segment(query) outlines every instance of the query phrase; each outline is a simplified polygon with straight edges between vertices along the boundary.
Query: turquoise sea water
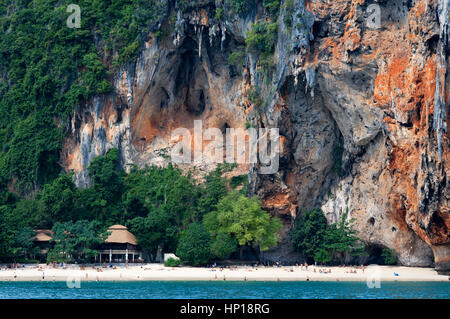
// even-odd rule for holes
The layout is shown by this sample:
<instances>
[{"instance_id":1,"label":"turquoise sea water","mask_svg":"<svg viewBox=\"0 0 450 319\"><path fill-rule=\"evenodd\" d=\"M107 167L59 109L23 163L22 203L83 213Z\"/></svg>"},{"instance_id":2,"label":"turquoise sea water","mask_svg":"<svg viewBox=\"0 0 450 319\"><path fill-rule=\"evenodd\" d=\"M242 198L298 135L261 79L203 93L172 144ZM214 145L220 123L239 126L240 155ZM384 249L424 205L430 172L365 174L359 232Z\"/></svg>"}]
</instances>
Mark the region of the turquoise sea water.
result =
<instances>
[{"instance_id":1,"label":"turquoise sea water","mask_svg":"<svg viewBox=\"0 0 450 319\"><path fill-rule=\"evenodd\" d=\"M441 298L450 299L450 282L382 282L380 288L368 288L364 282L186 282L170 282L164 281L154 282L81 282L81 288L68 288L66 282L0 282L0 299L24 298L29 299L114 299L187 299L195 298L204 299L241 298L282 299L351 298L362 299L385 298Z\"/></svg>"}]
</instances>

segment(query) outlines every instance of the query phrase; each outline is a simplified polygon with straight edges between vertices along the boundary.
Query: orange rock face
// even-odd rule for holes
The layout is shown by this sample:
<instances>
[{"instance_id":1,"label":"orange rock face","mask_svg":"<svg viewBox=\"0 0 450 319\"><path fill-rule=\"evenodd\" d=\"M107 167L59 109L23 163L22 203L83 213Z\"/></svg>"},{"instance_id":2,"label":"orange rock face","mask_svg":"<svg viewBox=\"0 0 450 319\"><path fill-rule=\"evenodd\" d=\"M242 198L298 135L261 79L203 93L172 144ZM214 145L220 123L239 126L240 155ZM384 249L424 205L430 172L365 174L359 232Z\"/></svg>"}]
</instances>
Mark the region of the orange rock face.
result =
<instances>
[{"instance_id":1,"label":"orange rock face","mask_svg":"<svg viewBox=\"0 0 450 319\"><path fill-rule=\"evenodd\" d=\"M375 61L378 70L372 74L373 81L372 94L367 96L367 104L371 107L377 107L383 110L383 137L378 144L383 143L386 148L387 163L378 173L388 177L374 189L387 188L389 192L384 205L373 205L382 211L377 216L391 219L392 226L404 233L412 231L430 246L435 253L435 261L438 268L448 269L449 241L449 177L450 171L448 167L449 153L449 139L445 131L440 138L433 121L437 116L436 97L440 94L448 107L448 61L443 65L437 65L437 55L448 52L447 44L443 41L437 16L439 1L417 1L410 7L405 7L398 1L380 3L381 11L381 29L371 30L364 25L368 1L335 1L327 6L319 1L311 1L310 7L316 17L333 23L330 12L338 12L336 19L340 18L347 22L343 32L319 38L312 51L313 63L320 65L326 64L334 76L336 82L343 81L339 77L340 70L350 67L354 68ZM400 244L398 239L386 240L389 236L386 229L378 236L381 243L395 249L399 254L406 249ZM362 208L356 215L360 220L359 228L364 229L365 219L372 214L364 211L368 207L357 201L353 204ZM322 50L328 50L327 61L321 55ZM442 144L442 151L438 151L438 143ZM436 80L440 85L436 94ZM448 111L444 121L448 122Z\"/></svg>"},{"instance_id":2,"label":"orange rock face","mask_svg":"<svg viewBox=\"0 0 450 319\"><path fill-rule=\"evenodd\" d=\"M124 166L131 163L164 165L167 161L163 154L173 146L170 136L175 128L184 127L192 131L194 120L202 119L204 128L215 127L220 129L244 127L246 122L255 126L279 128L281 139L280 167L276 174L266 175L257 174L258 165L239 165L239 174L249 172L251 193L258 194L268 212L283 219L283 243L265 256L285 256L289 261L300 257L290 256L288 234L296 216L306 209L321 207L331 223L344 213L355 219L360 238L370 244L384 246L395 250L402 264L428 266L434 263L440 269L449 269L450 242L448 230L450 221L449 153L449 79L448 44L445 33L448 28L443 13L445 0L392 1L338 0L333 1L295 0L294 27L290 31L281 21L274 57L275 68L265 79L255 55L248 53L242 70L229 65L228 56L244 44L245 34L252 22L262 18L259 12L222 23L214 20L214 13L207 0L184 15L184 31L160 41L149 38L135 64L115 71L115 93L111 96L96 99L75 112L62 154L66 170L74 170L78 186L89 184L86 169L92 158L105 153L110 147L119 147ZM263 105L258 107L245 94L253 87L258 87ZM368 21L375 21L379 12L379 26L374 27ZM203 163L199 169L204 172L213 168ZM296 30L296 25L306 25L305 30Z\"/></svg>"}]
</instances>

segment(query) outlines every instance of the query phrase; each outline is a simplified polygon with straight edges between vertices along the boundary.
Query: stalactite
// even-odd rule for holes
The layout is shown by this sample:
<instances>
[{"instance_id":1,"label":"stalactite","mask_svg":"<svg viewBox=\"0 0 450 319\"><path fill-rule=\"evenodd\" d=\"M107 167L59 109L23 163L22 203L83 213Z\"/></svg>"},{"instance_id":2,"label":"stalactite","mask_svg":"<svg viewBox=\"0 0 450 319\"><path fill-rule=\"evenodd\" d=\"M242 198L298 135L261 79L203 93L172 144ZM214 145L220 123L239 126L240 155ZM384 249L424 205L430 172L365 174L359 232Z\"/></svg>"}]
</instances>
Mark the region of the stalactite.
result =
<instances>
[{"instance_id":1,"label":"stalactite","mask_svg":"<svg viewBox=\"0 0 450 319\"><path fill-rule=\"evenodd\" d=\"M310 68L306 68L305 72L307 83L307 87L304 89L306 89L309 87L311 91L311 97L314 98L314 94L315 76L315 69L312 67L308 67Z\"/></svg>"},{"instance_id":2,"label":"stalactite","mask_svg":"<svg viewBox=\"0 0 450 319\"><path fill-rule=\"evenodd\" d=\"M436 82L434 100L435 98L435 107L433 121L433 128L436 132L438 150L440 161L442 161L442 142L443 132L447 133L446 112L445 94L446 90L445 86L446 70L447 63L446 58L448 47L448 0L442 0L438 2L438 13L440 28L440 39L436 55Z\"/></svg>"},{"instance_id":3,"label":"stalactite","mask_svg":"<svg viewBox=\"0 0 450 319\"><path fill-rule=\"evenodd\" d=\"M214 38L217 36L218 28L218 27L215 23L213 26L209 28L209 34L208 32L210 46L214 45L213 44L213 42Z\"/></svg>"},{"instance_id":4,"label":"stalactite","mask_svg":"<svg viewBox=\"0 0 450 319\"><path fill-rule=\"evenodd\" d=\"M226 28L227 27L223 26L221 28L222 37L221 38L221 51L223 51L223 45L226 38Z\"/></svg>"},{"instance_id":5,"label":"stalactite","mask_svg":"<svg viewBox=\"0 0 450 319\"><path fill-rule=\"evenodd\" d=\"M174 38L173 42L175 46L178 46L182 37L184 34L184 22L185 22L183 18L180 10L178 10L177 15L177 19L175 23Z\"/></svg>"},{"instance_id":6,"label":"stalactite","mask_svg":"<svg viewBox=\"0 0 450 319\"><path fill-rule=\"evenodd\" d=\"M445 57L441 57L439 51L436 56L437 61L436 80L435 97L435 106L433 122L433 128L436 132L437 141L438 147L438 151L440 160L442 161L442 142L443 132L447 132L446 120L446 116L445 97L441 92L446 90L441 90L441 86L445 86L445 76L441 81L440 69L445 66Z\"/></svg>"},{"instance_id":7,"label":"stalactite","mask_svg":"<svg viewBox=\"0 0 450 319\"><path fill-rule=\"evenodd\" d=\"M196 26L195 30L196 28L196 33L198 41L198 50L199 58L201 58L202 46L202 38L204 26L202 24L198 30Z\"/></svg>"}]
</instances>

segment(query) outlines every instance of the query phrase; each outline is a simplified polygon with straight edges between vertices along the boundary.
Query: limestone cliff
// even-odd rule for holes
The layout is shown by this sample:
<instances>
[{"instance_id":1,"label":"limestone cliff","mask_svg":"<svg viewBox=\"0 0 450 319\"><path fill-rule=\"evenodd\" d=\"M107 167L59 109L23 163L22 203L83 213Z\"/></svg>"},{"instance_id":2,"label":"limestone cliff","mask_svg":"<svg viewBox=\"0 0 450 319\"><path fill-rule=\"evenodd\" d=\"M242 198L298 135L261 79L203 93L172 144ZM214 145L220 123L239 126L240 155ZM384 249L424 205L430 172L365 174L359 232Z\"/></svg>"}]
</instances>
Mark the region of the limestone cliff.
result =
<instances>
[{"instance_id":1,"label":"limestone cliff","mask_svg":"<svg viewBox=\"0 0 450 319\"><path fill-rule=\"evenodd\" d=\"M76 183L82 187L90 183L86 170L91 160L114 146L119 148L123 165L164 165L170 160L167 155L174 142L170 140L171 132L178 127L193 129L193 120L202 119L204 127L243 127L246 122L254 126L279 128L283 147L280 156L280 168L276 174L258 175L257 166L240 165L235 173L249 172L250 191L262 199L266 209L284 220L283 240L277 248L265 253L266 258L298 259L290 250L286 234L298 214L304 209L320 206L331 223L344 213L355 220L360 237L369 244L389 247L396 251L402 264L422 266L436 265L441 270L450 269L450 241L448 231L450 225L449 144L447 126L449 121L448 0L392 0L380 1L350 0L316 1L293 0L290 6L282 4L278 19L278 29L273 65L267 71L253 53L247 52L241 68L229 64L229 55L244 46L247 32L257 20L266 19L260 0L244 14L226 14L220 20L215 13L219 1L198 1L184 10L179 10L176 2L169 1L167 17L161 25L172 31L165 38L149 34L136 61L114 71L114 94L99 96L76 110L68 130L62 156L66 170L73 170ZM258 105L248 97L248 91L257 86L262 102ZM204 163L197 165L200 173L210 170L214 166Z\"/></svg>"}]
</instances>

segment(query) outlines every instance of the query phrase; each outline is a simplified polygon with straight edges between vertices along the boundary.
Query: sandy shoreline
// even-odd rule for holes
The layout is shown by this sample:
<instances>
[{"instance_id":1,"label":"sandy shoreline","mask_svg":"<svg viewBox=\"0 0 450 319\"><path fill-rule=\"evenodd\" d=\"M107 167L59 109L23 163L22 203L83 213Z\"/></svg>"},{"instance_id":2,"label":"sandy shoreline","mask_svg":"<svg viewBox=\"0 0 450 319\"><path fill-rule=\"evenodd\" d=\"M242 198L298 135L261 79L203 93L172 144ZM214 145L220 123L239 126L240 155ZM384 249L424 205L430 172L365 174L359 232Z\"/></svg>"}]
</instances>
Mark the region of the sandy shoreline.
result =
<instances>
[{"instance_id":1,"label":"sandy shoreline","mask_svg":"<svg viewBox=\"0 0 450 319\"><path fill-rule=\"evenodd\" d=\"M181 267L165 267L161 264L148 264L144 265L134 265L126 267L108 268L94 267L88 267L84 269L74 266L69 266L65 269L56 269L46 266L40 269L36 266L24 268L0 270L0 281L44 281L48 282L55 281L177 281L301 281L412 281L449 281L449 276L440 275L432 268L428 268L393 266L367 266L365 270L357 269L355 273L350 273L351 267L321 267L309 266L307 270L298 266L266 267L260 266L256 268L252 267L239 266L233 269ZM331 273L320 273L323 269L331 270Z\"/></svg>"}]
</instances>

